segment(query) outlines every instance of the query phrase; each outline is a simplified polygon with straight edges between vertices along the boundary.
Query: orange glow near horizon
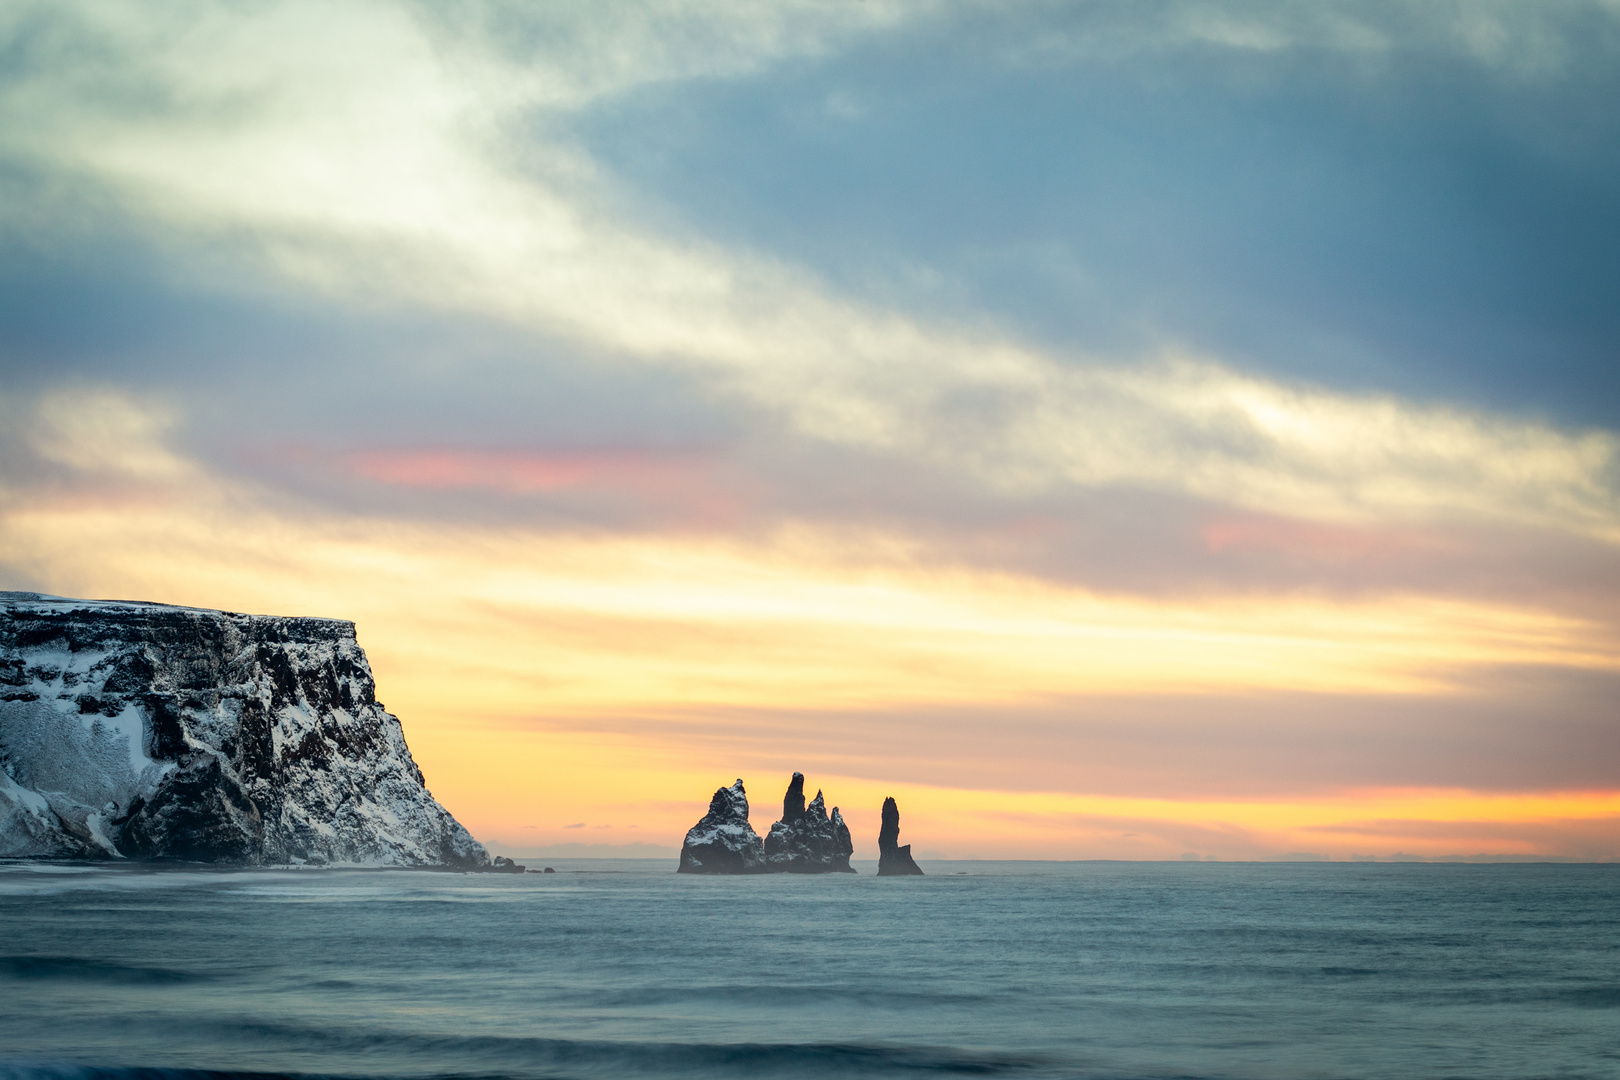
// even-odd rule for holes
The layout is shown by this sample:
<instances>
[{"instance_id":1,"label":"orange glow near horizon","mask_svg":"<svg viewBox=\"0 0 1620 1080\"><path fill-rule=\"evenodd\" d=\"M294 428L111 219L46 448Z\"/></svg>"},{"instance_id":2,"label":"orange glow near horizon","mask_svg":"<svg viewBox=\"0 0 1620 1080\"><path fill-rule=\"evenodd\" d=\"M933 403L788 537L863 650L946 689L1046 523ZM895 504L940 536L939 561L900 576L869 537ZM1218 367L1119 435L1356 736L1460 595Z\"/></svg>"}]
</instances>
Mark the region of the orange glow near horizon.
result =
<instances>
[{"instance_id":1,"label":"orange glow near horizon","mask_svg":"<svg viewBox=\"0 0 1620 1080\"><path fill-rule=\"evenodd\" d=\"M902 838L923 858L1176 859L1188 854L1223 860L1268 859L1298 853L1326 859L1411 857L1530 856L1548 853L1549 841L1564 840L1567 857L1613 858L1613 837L1620 833L1620 791L1488 792L1429 789L1347 791L1306 798L1193 799L1139 798L1069 793L958 789L888 782L867 777L809 773L806 784L840 807L855 839L856 858L873 858L882 799L893 795L902 807ZM485 733L431 749L454 789L428 776L485 843L515 855L570 844L646 844L672 852L706 807L710 793L734 778L670 752L554 733ZM755 830L763 834L777 817L790 766L743 770Z\"/></svg>"},{"instance_id":2,"label":"orange glow near horizon","mask_svg":"<svg viewBox=\"0 0 1620 1080\"><path fill-rule=\"evenodd\" d=\"M1010 575L932 564L899 539L790 529L748 542L682 535L632 538L453 529L267 511L238 492L193 483L188 493L150 501L40 500L4 514L0 539L37 573L31 586L64 594L151 599L198 606L352 618L375 666L381 699L400 716L434 793L483 840L510 852L568 843L677 845L717 784L745 775L761 826L774 819L776 800L796 750L686 743L678 734L616 732L608 719L647 712L795 708L829 713L984 703L1017 709L1057 698L1107 694L1159 699L1231 690L1446 697L1464 692L1469 673L1494 664L1617 670L1620 652L1609 628L1553 611L1403 595L1349 601L1305 595L1179 599L1108 596ZM1619 855L1620 792L1495 793L1448 790L1231 794L1193 799L1135 798L1075 791L1005 791L889 782L853 761L810 779L846 810L861 851L870 850L882 797L901 797L907 837L923 855L1083 858L1270 857L1302 852L1330 855Z\"/></svg>"}]
</instances>

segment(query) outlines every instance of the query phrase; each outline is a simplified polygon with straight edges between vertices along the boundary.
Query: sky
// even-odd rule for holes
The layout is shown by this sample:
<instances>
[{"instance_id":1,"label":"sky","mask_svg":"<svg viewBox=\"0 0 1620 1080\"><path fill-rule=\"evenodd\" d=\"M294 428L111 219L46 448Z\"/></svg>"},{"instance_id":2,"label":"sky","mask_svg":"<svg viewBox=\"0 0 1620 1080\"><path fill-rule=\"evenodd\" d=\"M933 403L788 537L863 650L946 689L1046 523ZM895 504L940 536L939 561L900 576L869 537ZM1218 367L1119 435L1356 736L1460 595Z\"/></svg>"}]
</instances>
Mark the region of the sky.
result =
<instances>
[{"instance_id":1,"label":"sky","mask_svg":"<svg viewBox=\"0 0 1620 1080\"><path fill-rule=\"evenodd\" d=\"M1620 109L1620 5L1610 0L898 2L158 2L142 5L19 0L0 9L0 588L351 619L434 795L497 853L672 856L716 787L744 778L762 833L794 769L845 813L860 857L873 858L882 798L898 798L904 839L924 858L1620 858Z\"/></svg>"}]
</instances>

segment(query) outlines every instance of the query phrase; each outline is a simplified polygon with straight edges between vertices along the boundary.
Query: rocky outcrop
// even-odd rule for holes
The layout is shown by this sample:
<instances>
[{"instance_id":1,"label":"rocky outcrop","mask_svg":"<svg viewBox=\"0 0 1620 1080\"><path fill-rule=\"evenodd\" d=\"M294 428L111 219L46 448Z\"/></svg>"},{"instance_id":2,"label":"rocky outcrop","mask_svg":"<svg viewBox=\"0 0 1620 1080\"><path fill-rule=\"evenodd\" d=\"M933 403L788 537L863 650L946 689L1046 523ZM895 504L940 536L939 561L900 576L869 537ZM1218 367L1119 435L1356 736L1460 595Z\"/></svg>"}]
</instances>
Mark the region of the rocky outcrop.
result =
<instances>
[{"instance_id":1,"label":"rocky outcrop","mask_svg":"<svg viewBox=\"0 0 1620 1080\"><path fill-rule=\"evenodd\" d=\"M731 787L716 789L707 812L687 833L683 844L678 873L729 874L765 872L766 864L763 842L749 822L749 808L743 781L739 777Z\"/></svg>"},{"instance_id":2,"label":"rocky outcrop","mask_svg":"<svg viewBox=\"0 0 1620 1080\"><path fill-rule=\"evenodd\" d=\"M783 817L771 827L764 844L765 856L769 871L799 873L856 872L848 863L853 850L851 837L838 808L833 808L829 817L821 791L807 806L804 797L804 776L795 772L785 795Z\"/></svg>"},{"instance_id":3,"label":"rocky outcrop","mask_svg":"<svg viewBox=\"0 0 1620 1080\"><path fill-rule=\"evenodd\" d=\"M259 616L131 602L71 600L20 593L0 593L0 857L82 857L172 859L245 865L290 864L441 865L480 870L491 863L486 852L427 791L397 721L375 698L372 674L349 621Z\"/></svg>"},{"instance_id":4,"label":"rocky outcrop","mask_svg":"<svg viewBox=\"0 0 1620 1080\"><path fill-rule=\"evenodd\" d=\"M892 797L886 797L882 808L880 831L878 839L879 859L878 876L922 876L923 872L912 858L910 845L899 846L899 814L896 802Z\"/></svg>"}]
</instances>

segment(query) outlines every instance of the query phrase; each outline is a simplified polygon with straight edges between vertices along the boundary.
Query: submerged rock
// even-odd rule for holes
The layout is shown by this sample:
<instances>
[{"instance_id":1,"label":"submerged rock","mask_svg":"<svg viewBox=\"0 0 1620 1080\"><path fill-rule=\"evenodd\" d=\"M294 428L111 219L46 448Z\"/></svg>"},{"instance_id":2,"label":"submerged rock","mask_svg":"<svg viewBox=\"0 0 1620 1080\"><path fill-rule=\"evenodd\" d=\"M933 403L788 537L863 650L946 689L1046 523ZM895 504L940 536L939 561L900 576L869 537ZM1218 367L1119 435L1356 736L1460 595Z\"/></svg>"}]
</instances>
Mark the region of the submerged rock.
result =
<instances>
[{"instance_id":1,"label":"submerged rock","mask_svg":"<svg viewBox=\"0 0 1620 1080\"><path fill-rule=\"evenodd\" d=\"M717 789L713 796L707 814L686 833L678 868L681 873L730 874L758 873L767 870L764 843L749 823L749 809L743 782L740 778L730 787Z\"/></svg>"},{"instance_id":2,"label":"submerged rock","mask_svg":"<svg viewBox=\"0 0 1620 1080\"><path fill-rule=\"evenodd\" d=\"M445 865L473 869L490 865L487 853L428 792L397 720L375 699L372 672L349 621L258 616L135 602L71 600L25 593L0 593L0 857L169 859L232 864L335 864Z\"/></svg>"},{"instance_id":3,"label":"submerged rock","mask_svg":"<svg viewBox=\"0 0 1620 1080\"><path fill-rule=\"evenodd\" d=\"M804 776L795 772L785 795L783 818L772 826L765 840L765 859L771 872L815 873L838 872L855 873L848 863L853 850L851 837L838 808L834 807L829 817L821 791L807 806L804 797Z\"/></svg>"},{"instance_id":4,"label":"submerged rock","mask_svg":"<svg viewBox=\"0 0 1620 1080\"><path fill-rule=\"evenodd\" d=\"M910 845L898 845L899 827L899 814L896 802L891 796L884 801L881 813L881 822L878 844L880 857L877 876L922 876L923 872L912 858Z\"/></svg>"}]
</instances>

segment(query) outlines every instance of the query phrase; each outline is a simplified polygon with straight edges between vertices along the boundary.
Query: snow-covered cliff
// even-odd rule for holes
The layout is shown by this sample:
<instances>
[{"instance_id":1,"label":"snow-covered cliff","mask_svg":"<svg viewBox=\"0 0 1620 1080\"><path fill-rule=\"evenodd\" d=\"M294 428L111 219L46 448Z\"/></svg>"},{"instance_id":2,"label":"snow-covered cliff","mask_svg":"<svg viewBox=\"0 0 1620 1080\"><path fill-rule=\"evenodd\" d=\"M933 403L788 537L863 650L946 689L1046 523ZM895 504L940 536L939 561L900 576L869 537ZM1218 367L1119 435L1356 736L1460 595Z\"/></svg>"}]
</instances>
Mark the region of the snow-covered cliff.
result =
<instances>
[{"instance_id":1,"label":"snow-covered cliff","mask_svg":"<svg viewBox=\"0 0 1620 1080\"><path fill-rule=\"evenodd\" d=\"M486 867L488 854L431 796L407 748L400 723L376 701L370 668L349 621L260 616L132 602L74 600L0 591L0 857L95 857L166 858L239 864L330 863Z\"/></svg>"}]
</instances>

